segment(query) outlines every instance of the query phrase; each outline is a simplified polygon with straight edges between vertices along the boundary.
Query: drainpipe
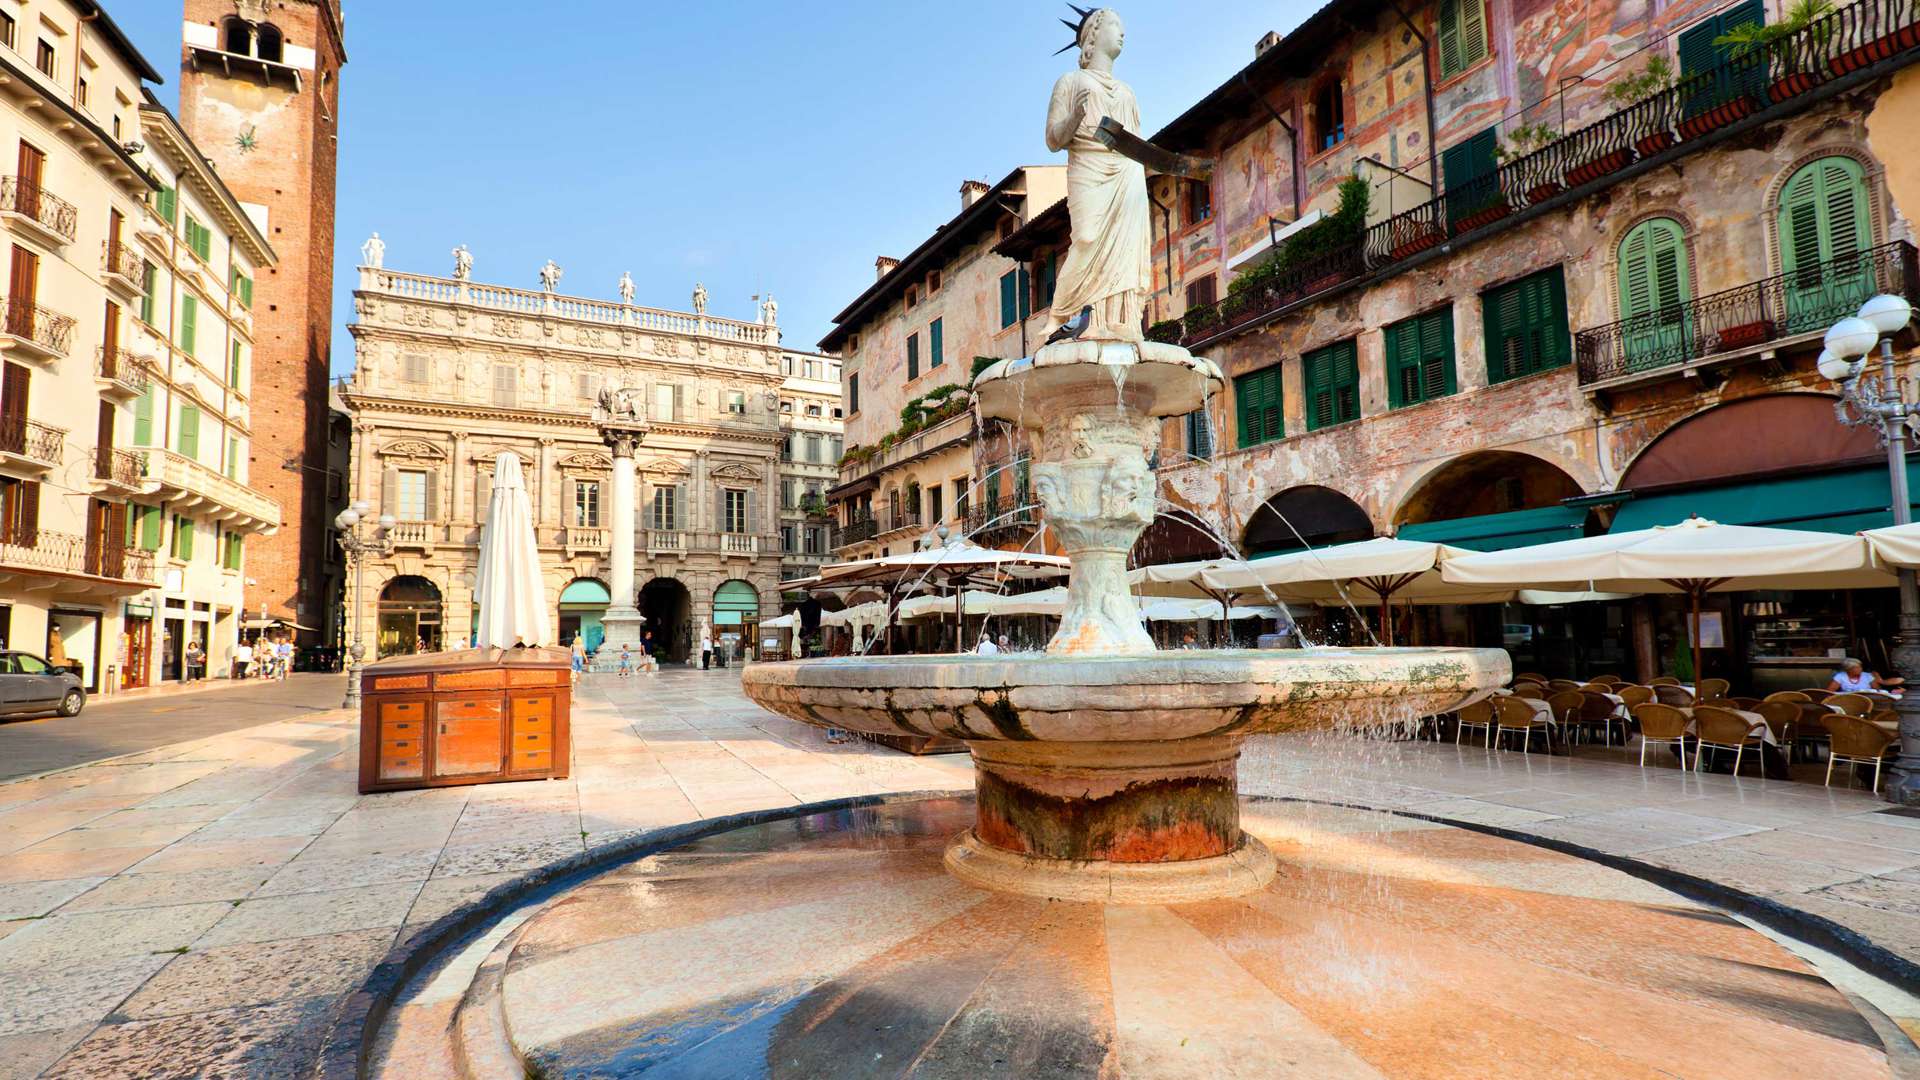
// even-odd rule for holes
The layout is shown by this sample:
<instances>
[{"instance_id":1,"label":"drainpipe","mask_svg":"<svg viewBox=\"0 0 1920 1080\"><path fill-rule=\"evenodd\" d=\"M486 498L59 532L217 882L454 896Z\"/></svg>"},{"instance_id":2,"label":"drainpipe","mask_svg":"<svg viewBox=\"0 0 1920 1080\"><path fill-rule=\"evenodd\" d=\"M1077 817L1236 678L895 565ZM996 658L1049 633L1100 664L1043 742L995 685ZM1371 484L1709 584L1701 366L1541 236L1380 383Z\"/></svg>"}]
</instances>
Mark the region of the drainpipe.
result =
<instances>
[{"instance_id":1,"label":"drainpipe","mask_svg":"<svg viewBox=\"0 0 1920 1080\"><path fill-rule=\"evenodd\" d=\"M1428 40L1409 18L1397 0L1389 0L1389 5L1416 40L1420 43L1422 66L1426 132L1428 137L1427 149L1429 165L1430 191L1436 193L1440 190L1439 163L1438 153L1430 50Z\"/></svg>"},{"instance_id":2,"label":"drainpipe","mask_svg":"<svg viewBox=\"0 0 1920 1080\"><path fill-rule=\"evenodd\" d=\"M1277 112L1262 94L1255 91L1243 68L1237 75L1243 89L1259 103L1272 119L1288 135L1290 155L1290 175L1293 199L1293 219L1297 221L1301 217L1303 203L1300 164L1296 129Z\"/></svg>"}]
</instances>

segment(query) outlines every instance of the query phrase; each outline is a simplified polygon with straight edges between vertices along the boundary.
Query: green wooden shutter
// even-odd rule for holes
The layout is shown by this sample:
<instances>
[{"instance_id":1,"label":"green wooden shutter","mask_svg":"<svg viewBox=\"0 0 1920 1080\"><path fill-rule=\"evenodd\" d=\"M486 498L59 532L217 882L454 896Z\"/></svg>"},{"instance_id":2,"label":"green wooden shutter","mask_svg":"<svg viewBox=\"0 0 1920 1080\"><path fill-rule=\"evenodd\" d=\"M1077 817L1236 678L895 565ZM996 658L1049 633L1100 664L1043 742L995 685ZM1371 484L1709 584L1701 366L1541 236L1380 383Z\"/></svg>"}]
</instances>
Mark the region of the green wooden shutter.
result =
<instances>
[{"instance_id":1,"label":"green wooden shutter","mask_svg":"<svg viewBox=\"0 0 1920 1080\"><path fill-rule=\"evenodd\" d=\"M1851 258L1872 245L1871 222L1864 174L1859 164L1850 157L1834 156L1810 162L1790 177L1783 191L1778 221L1784 274L1788 277L1786 324L1791 333L1818 329L1856 309L1876 287L1873 272Z\"/></svg>"},{"instance_id":2,"label":"green wooden shutter","mask_svg":"<svg viewBox=\"0 0 1920 1080\"><path fill-rule=\"evenodd\" d=\"M138 506L139 532L138 544L144 551L158 551L161 545L162 513L158 507Z\"/></svg>"},{"instance_id":3,"label":"green wooden shutter","mask_svg":"<svg viewBox=\"0 0 1920 1080\"><path fill-rule=\"evenodd\" d=\"M191 561L193 556L194 524L192 520L176 515L174 530L173 557L185 561Z\"/></svg>"},{"instance_id":4,"label":"green wooden shutter","mask_svg":"<svg viewBox=\"0 0 1920 1080\"><path fill-rule=\"evenodd\" d=\"M1276 365L1235 378L1235 398L1240 447L1244 448L1284 437L1283 403L1280 365Z\"/></svg>"},{"instance_id":5,"label":"green wooden shutter","mask_svg":"<svg viewBox=\"0 0 1920 1080\"><path fill-rule=\"evenodd\" d=\"M943 362L943 320L935 319L931 324L929 334L929 369L941 366Z\"/></svg>"},{"instance_id":6,"label":"green wooden shutter","mask_svg":"<svg viewBox=\"0 0 1920 1080\"><path fill-rule=\"evenodd\" d=\"M171 186L160 189L155 195L155 207L158 215L171 225L176 224L177 202L177 190Z\"/></svg>"},{"instance_id":7,"label":"green wooden shutter","mask_svg":"<svg viewBox=\"0 0 1920 1080\"><path fill-rule=\"evenodd\" d=\"M1452 311L1449 307L1387 326L1385 338L1388 369L1390 405L1396 409L1453 394L1457 389L1453 351Z\"/></svg>"},{"instance_id":8,"label":"green wooden shutter","mask_svg":"<svg viewBox=\"0 0 1920 1080\"><path fill-rule=\"evenodd\" d=\"M1449 78L1462 72L1486 57L1488 49L1484 0L1442 0L1437 23L1438 46L1442 79Z\"/></svg>"},{"instance_id":9,"label":"green wooden shutter","mask_svg":"<svg viewBox=\"0 0 1920 1080\"><path fill-rule=\"evenodd\" d=\"M1031 313L1031 279L1028 270L1023 266L1016 271L1016 292L1018 300L1018 312L1021 319L1027 318Z\"/></svg>"},{"instance_id":10,"label":"green wooden shutter","mask_svg":"<svg viewBox=\"0 0 1920 1080\"><path fill-rule=\"evenodd\" d=\"M1617 273L1621 316L1627 322L1624 347L1629 368L1665 365L1682 360L1691 337L1683 306L1689 298L1684 237L1680 225L1671 219L1655 218L1633 227L1619 248Z\"/></svg>"},{"instance_id":11,"label":"green wooden shutter","mask_svg":"<svg viewBox=\"0 0 1920 1080\"><path fill-rule=\"evenodd\" d=\"M1312 430L1357 419L1359 414L1357 356L1354 339L1349 339L1308 353L1303 358L1303 362L1308 408L1308 428Z\"/></svg>"},{"instance_id":12,"label":"green wooden shutter","mask_svg":"<svg viewBox=\"0 0 1920 1080\"><path fill-rule=\"evenodd\" d=\"M1756 50L1737 61L1732 54L1733 46L1716 44L1716 39L1740 25L1765 23L1764 0L1748 0L1732 8L1707 18L1679 35L1678 45L1683 93L1683 117L1690 117L1709 110L1738 96L1758 92L1765 80L1767 51Z\"/></svg>"},{"instance_id":13,"label":"green wooden shutter","mask_svg":"<svg viewBox=\"0 0 1920 1080\"><path fill-rule=\"evenodd\" d=\"M1465 69L1461 58L1460 25L1460 9L1462 0L1442 0L1438 20L1438 45L1442 78L1448 77Z\"/></svg>"},{"instance_id":14,"label":"green wooden shutter","mask_svg":"<svg viewBox=\"0 0 1920 1080\"><path fill-rule=\"evenodd\" d=\"M187 457L197 459L199 446L198 442L200 411L196 406L182 405L180 409L177 451Z\"/></svg>"},{"instance_id":15,"label":"green wooden shutter","mask_svg":"<svg viewBox=\"0 0 1920 1080\"><path fill-rule=\"evenodd\" d=\"M919 377L919 339L917 334L909 335L906 342L907 360L907 377L910 381Z\"/></svg>"},{"instance_id":16,"label":"green wooden shutter","mask_svg":"<svg viewBox=\"0 0 1920 1080\"><path fill-rule=\"evenodd\" d=\"M190 356L197 355L196 346L198 301L196 297L184 294L181 299L180 338L179 347Z\"/></svg>"},{"instance_id":17,"label":"green wooden shutter","mask_svg":"<svg viewBox=\"0 0 1920 1080\"><path fill-rule=\"evenodd\" d=\"M142 283L143 290L140 302L140 320L151 326L154 321L156 269L151 263L146 263L143 270Z\"/></svg>"},{"instance_id":18,"label":"green wooden shutter","mask_svg":"<svg viewBox=\"0 0 1920 1080\"><path fill-rule=\"evenodd\" d=\"M1000 279L1001 328L1009 327L1018 321L1017 276L1016 271L1008 270Z\"/></svg>"},{"instance_id":19,"label":"green wooden shutter","mask_svg":"<svg viewBox=\"0 0 1920 1080\"><path fill-rule=\"evenodd\" d=\"M1493 205L1500 197L1497 157L1497 130L1491 127L1443 151L1442 167L1446 188L1448 220L1450 226L1463 217Z\"/></svg>"},{"instance_id":20,"label":"green wooden shutter","mask_svg":"<svg viewBox=\"0 0 1920 1080\"><path fill-rule=\"evenodd\" d=\"M1571 360L1571 343L1567 328L1564 286L1561 269L1556 267L1483 294L1484 342L1490 384L1564 365Z\"/></svg>"},{"instance_id":21,"label":"green wooden shutter","mask_svg":"<svg viewBox=\"0 0 1920 1080\"><path fill-rule=\"evenodd\" d=\"M145 446L153 446L154 390L150 384L134 402L134 431L133 440L136 445Z\"/></svg>"}]
</instances>

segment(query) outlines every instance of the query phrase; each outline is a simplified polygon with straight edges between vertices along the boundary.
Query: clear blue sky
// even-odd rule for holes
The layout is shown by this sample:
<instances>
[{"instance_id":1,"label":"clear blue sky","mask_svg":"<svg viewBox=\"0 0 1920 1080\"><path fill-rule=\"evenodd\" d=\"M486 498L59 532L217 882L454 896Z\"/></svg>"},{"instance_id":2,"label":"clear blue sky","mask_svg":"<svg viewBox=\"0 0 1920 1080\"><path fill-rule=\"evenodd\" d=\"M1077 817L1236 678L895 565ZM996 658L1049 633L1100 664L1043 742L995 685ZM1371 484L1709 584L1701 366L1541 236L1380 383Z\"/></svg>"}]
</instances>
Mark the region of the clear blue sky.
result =
<instances>
[{"instance_id":1,"label":"clear blue sky","mask_svg":"<svg viewBox=\"0 0 1920 1080\"><path fill-rule=\"evenodd\" d=\"M875 255L903 255L958 209L958 184L967 177L996 181L1016 165L1050 160L1040 136L1051 83L1074 59L1050 54L1067 40L1066 5L1038 0L977 0L963 5L871 0L805 4L719 0L696 4L593 0L347 0L348 66L343 70L335 320L351 321L352 267L370 230L383 234L389 268L447 275L455 243L474 250L476 280L533 288L547 257L565 268L561 292L612 298L620 271L632 271L640 304L684 309L695 280L705 281L714 313L751 318L751 294L773 291L789 344L812 348L840 309L871 281ZM1296 26L1318 2L1195 5L1191 0L1136 0L1121 7L1128 43L1117 70L1138 92L1146 131L1154 131L1250 61L1259 35ZM110 13L168 80L157 93L176 106L181 10L176 0L108 0ZM342 329L333 336L334 373L351 370L352 340Z\"/></svg>"}]
</instances>

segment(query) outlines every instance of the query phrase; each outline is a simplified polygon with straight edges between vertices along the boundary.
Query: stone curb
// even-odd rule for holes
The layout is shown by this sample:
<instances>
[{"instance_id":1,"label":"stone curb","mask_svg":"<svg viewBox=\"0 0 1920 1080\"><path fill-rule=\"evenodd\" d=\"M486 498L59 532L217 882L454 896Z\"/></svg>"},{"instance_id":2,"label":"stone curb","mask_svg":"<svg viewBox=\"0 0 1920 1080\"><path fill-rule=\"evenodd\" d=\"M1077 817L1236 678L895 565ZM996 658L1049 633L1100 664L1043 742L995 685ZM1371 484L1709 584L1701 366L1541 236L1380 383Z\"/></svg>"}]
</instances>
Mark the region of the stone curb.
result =
<instances>
[{"instance_id":1,"label":"stone curb","mask_svg":"<svg viewBox=\"0 0 1920 1080\"><path fill-rule=\"evenodd\" d=\"M365 1076L372 1044L400 990L455 942L486 927L501 911L550 895L617 866L660 851L731 830L813 814L955 796L959 791L926 790L850 797L711 818L642 833L549 864L489 890L483 897L453 910L396 944L357 989L336 1005L325 1042L306 1075L317 1080L358 1080Z\"/></svg>"},{"instance_id":2,"label":"stone curb","mask_svg":"<svg viewBox=\"0 0 1920 1080\"><path fill-rule=\"evenodd\" d=\"M1906 992L1920 996L1920 965L1876 944L1872 939L1831 919L1692 874L1554 838L1543 837L1510 828L1361 803L1282 796L1247 796L1251 801L1325 806L1378 812L1455 827L1551 850L1617 870L1704 904L1741 915L1799 941L1826 950Z\"/></svg>"},{"instance_id":3,"label":"stone curb","mask_svg":"<svg viewBox=\"0 0 1920 1080\"><path fill-rule=\"evenodd\" d=\"M819 813L956 796L956 791L926 790L844 798L707 819L647 832L548 865L491 889L483 897L450 912L395 946L362 984L337 1007L326 1041L308 1074L314 1080L359 1080L366 1076L371 1037L377 1035L399 991L452 944L480 930L500 912L558 891L617 866L688 842L743 827ZM1242 796L1253 803L1314 805L1381 813L1455 827L1551 850L1620 871L1706 905L1740 914L1781 933L1833 953L1905 991L1920 996L1920 967L1831 919L1690 874L1577 844L1503 827L1357 802L1278 796Z\"/></svg>"}]
</instances>

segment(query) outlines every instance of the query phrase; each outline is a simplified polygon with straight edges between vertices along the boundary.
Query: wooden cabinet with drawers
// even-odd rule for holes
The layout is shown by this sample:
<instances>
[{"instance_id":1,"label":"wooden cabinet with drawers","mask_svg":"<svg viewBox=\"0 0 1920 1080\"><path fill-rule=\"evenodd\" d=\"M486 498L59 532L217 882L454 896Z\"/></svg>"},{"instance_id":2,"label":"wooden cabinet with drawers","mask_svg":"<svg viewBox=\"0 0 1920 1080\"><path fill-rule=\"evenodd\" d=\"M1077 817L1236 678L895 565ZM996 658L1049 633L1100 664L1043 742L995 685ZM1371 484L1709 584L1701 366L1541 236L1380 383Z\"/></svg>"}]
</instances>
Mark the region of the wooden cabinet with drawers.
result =
<instances>
[{"instance_id":1,"label":"wooden cabinet with drawers","mask_svg":"<svg viewBox=\"0 0 1920 1080\"><path fill-rule=\"evenodd\" d=\"M570 772L569 712L571 683L570 656L561 649L471 649L452 652L395 658L366 666L362 684L361 792L563 777Z\"/></svg>"}]
</instances>

